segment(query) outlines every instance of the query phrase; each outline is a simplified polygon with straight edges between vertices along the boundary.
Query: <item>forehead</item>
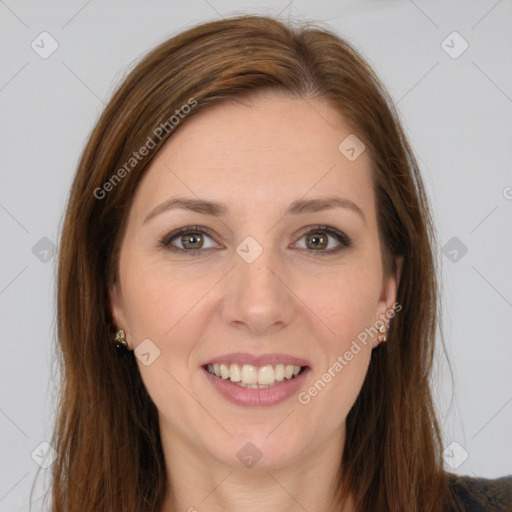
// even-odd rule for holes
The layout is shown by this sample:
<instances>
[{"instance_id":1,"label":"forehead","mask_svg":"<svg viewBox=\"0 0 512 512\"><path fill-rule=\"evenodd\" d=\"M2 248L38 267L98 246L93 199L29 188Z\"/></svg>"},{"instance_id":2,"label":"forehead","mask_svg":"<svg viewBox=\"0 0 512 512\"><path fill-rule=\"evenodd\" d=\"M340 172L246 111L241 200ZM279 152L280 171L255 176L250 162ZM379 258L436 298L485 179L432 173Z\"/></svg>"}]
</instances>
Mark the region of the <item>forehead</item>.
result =
<instances>
[{"instance_id":1,"label":"forehead","mask_svg":"<svg viewBox=\"0 0 512 512\"><path fill-rule=\"evenodd\" d=\"M370 157L365 151L351 162L338 147L352 133L339 114L326 102L316 99L291 97L280 94L265 94L245 103L225 102L198 112L180 126L159 152L147 170L136 196L137 209L147 209L175 194L221 201L237 207L246 213L252 203L257 211L262 203L287 204L301 197L338 193L358 203L361 208L373 209L373 194Z\"/></svg>"}]
</instances>

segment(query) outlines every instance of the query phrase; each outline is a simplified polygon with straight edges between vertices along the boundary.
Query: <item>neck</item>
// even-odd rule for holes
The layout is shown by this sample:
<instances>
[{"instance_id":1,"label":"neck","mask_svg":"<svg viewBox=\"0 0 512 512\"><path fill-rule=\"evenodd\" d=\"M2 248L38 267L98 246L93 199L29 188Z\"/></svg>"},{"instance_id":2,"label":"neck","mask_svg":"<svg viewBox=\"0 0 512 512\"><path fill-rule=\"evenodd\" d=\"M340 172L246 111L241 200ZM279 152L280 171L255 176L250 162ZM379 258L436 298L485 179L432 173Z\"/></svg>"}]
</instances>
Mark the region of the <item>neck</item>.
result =
<instances>
[{"instance_id":1,"label":"neck","mask_svg":"<svg viewBox=\"0 0 512 512\"><path fill-rule=\"evenodd\" d=\"M303 454L283 466L258 469L257 465L252 468L227 465L213 458L176 433L163 429L162 440L169 483L169 497L162 512L186 511L191 512L211 512L215 511L230 512L259 512L263 510L277 510L284 512L303 510L310 512L321 512L338 510L342 512L354 512L351 498L341 507L333 502L333 491L336 487L336 482L344 440L343 433L338 431L313 451Z\"/></svg>"}]
</instances>

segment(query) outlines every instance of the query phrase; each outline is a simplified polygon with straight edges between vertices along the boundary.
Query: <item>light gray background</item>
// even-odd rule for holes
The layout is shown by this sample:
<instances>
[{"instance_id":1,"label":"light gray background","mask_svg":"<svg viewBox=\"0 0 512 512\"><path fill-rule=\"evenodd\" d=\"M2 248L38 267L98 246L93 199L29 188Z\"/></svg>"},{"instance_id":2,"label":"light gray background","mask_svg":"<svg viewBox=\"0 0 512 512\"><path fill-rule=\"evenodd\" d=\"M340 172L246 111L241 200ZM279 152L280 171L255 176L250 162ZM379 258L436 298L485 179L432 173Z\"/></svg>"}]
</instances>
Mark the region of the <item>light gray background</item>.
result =
<instances>
[{"instance_id":1,"label":"light gray background","mask_svg":"<svg viewBox=\"0 0 512 512\"><path fill-rule=\"evenodd\" d=\"M54 280L56 260L43 236L56 244L64 206L79 155L93 124L116 85L136 59L165 38L196 23L242 12L254 12L323 22L353 43L375 68L393 96L418 159L429 191L441 247L454 237L467 247L467 253L440 254L443 286L444 330L455 379L454 390L441 352L434 377L440 383L437 398L446 446L454 441L444 456L450 470L462 474L495 477L512 473L512 265L512 58L512 0L452 1L399 0L238 2L223 0L192 0L187 2L82 0L37 2L0 0L0 38L2 51L0 68L1 146L0 226L1 230L0 277L0 511L27 511L28 493L36 473L40 442L49 439L54 407L54 384L52 380L52 347L54 332ZM49 50L49 38L41 42L45 30L58 42L58 49L45 60L31 48L31 42ZM470 47L455 59L444 50L459 53L463 41L448 35L457 30Z\"/></svg>"}]
</instances>

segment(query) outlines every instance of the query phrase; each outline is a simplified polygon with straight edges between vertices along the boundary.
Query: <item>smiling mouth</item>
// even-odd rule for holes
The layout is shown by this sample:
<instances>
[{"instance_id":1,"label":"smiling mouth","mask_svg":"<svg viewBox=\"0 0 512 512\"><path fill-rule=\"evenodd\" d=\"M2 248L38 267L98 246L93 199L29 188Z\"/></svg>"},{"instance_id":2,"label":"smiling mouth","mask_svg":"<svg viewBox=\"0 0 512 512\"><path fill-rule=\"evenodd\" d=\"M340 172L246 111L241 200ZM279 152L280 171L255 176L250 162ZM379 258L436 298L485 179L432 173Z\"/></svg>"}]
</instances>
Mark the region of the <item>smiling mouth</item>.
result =
<instances>
[{"instance_id":1,"label":"smiling mouth","mask_svg":"<svg viewBox=\"0 0 512 512\"><path fill-rule=\"evenodd\" d=\"M273 365L256 366L248 364L216 364L207 364L203 368L211 374L223 380L229 380L233 383L243 388L252 389L266 389L287 381L293 380L304 372L308 368L304 366L279 364Z\"/></svg>"}]
</instances>

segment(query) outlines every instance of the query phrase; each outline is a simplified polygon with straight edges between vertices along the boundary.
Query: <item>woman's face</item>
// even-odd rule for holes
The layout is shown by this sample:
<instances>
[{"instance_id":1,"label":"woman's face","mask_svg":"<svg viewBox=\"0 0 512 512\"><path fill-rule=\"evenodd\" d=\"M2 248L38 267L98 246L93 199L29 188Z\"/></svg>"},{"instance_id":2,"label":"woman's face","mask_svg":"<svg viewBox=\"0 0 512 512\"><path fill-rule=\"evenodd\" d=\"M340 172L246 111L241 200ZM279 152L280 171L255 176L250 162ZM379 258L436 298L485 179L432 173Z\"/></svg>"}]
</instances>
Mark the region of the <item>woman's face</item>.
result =
<instances>
[{"instance_id":1,"label":"woman's face","mask_svg":"<svg viewBox=\"0 0 512 512\"><path fill-rule=\"evenodd\" d=\"M111 303L117 325L125 330L130 349L136 348L137 363L147 390L159 411L163 448L184 449L214 463L261 468L281 467L322 452L339 454L345 435L345 419L362 386L377 337L364 330L378 325L395 302L397 281L393 278L384 281L369 156L351 143L350 132L330 106L323 101L268 94L255 99L250 105L224 104L200 112L183 124L156 156L139 185L131 207L120 254L119 280L111 290Z\"/></svg>"}]
</instances>

